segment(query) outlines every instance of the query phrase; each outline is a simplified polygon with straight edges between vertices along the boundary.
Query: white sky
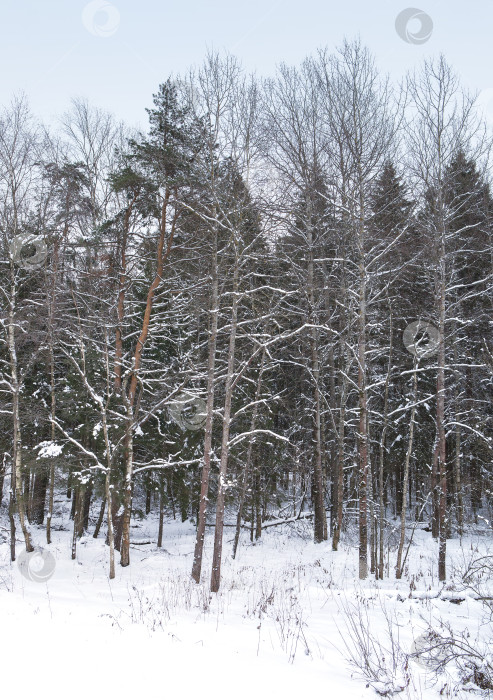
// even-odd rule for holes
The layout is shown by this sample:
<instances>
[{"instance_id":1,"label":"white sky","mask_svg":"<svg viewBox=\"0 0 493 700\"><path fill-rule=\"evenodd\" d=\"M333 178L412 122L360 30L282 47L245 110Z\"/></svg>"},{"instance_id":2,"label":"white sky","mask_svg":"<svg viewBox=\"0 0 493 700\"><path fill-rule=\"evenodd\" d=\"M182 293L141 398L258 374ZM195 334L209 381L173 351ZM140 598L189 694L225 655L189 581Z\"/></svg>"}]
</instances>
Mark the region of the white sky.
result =
<instances>
[{"instance_id":1,"label":"white sky","mask_svg":"<svg viewBox=\"0 0 493 700\"><path fill-rule=\"evenodd\" d=\"M456 0L416 0L416 6L431 17L434 25L431 37L421 45L406 43L395 31L395 19L402 10L414 5L414 0L338 0L244 0L240 3L230 0L191 1L147 0L114 0L113 7L105 0L95 0L109 7L109 14L102 9L95 13L90 5L83 20L82 13L88 3L84 0L0 0L0 52L2 71L0 86L0 104L8 103L13 93L24 92L29 98L33 111L48 122L67 109L72 96L88 97L93 104L109 109L132 126L147 124L145 108L151 106L152 94L170 73L184 72L191 65L200 63L208 48L229 50L241 59L245 67L262 75L272 74L278 62L296 63L319 47L336 48L344 36L351 38L359 35L375 54L380 68L396 79L425 58L443 52L469 89L483 91L482 97L493 123L493 0L472 0L467 3ZM417 20L412 20L407 28L414 32L421 26ZM108 36L97 36L107 22Z\"/></svg>"}]
</instances>

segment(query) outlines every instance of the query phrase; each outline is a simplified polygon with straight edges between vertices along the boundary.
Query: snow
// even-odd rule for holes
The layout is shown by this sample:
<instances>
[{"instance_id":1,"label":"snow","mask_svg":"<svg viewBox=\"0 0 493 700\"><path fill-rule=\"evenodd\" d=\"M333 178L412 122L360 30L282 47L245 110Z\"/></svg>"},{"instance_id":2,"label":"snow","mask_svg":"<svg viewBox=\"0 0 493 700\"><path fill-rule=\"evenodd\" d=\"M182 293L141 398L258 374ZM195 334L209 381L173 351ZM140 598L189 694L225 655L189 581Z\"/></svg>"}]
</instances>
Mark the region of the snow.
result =
<instances>
[{"instance_id":1,"label":"snow","mask_svg":"<svg viewBox=\"0 0 493 700\"><path fill-rule=\"evenodd\" d=\"M51 441L44 441L38 445L39 449L38 455L37 459L55 457L59 456L63 450L63 446Z\"/></svg>"},{"instance_id":2,"label":"snow","mask_svg":"<svg viewBox=\"0 0 493 700\"><path fill-rule=\"evenodd\" d=\"M364 623L385 647L389 618L403 650L408 653L429 623L438 626L440 619L474 635L480 630L481 604L466 592L460 605L452 603L437 579L435 545L428 534L417 530L411 550L406 580L395 581L391 572L395 557L391 555L390 577L378 583L371 577L360 583L357 578L357 549L347 541L334 553L329 544L316 545L311 542L311 523L304 521L269 528L254 546L243 531L236 561L230 558L232 529L226 528L221 591L215 596L209 590L213 528L207 528L202 582L198 585L190 579L195 529L189 522L166 521L162 549L156 547L157 520L153 517L132 523L131 567L116 567L116 579L108 580L108 551L102 533L96 541L90 533L79 541L76 560L70 560L71 525L68 502L55 514L53 544L46 547L44 528L32 528L34 543L51 552L57 561L52 577L44 583L27 580L10 560L7 540L0 544L0 616L2 620L0 651L3 669L9 669L2 685L5 694L8 677L19 697L55 698L65 694L70 698L137 697L166 698L179 690L181 698L282 698L326 696L348 700L377 697L375 691L349 662L346 644L351 645L346 610L355 618L362 610ZM410 662L410 683L398 697L438 699L445 681L435 684L425 664ZM487 538L470 535L466 540L449 540L449 565L452 578L474 553L487 551ZM373 685L383 693L388 689L384 680ZM6 525L4 506L0 515Z\"/></svg>"}]
</instances>

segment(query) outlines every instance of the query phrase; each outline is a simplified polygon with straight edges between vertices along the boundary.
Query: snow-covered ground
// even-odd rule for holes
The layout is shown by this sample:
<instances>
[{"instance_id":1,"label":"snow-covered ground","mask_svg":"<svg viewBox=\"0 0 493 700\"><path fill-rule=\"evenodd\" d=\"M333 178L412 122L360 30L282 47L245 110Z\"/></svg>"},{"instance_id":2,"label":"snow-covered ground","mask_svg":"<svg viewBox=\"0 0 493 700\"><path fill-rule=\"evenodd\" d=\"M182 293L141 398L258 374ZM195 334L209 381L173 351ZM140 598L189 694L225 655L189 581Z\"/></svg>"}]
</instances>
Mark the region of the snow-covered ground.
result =
<instances>
[{"instance_id":1,"label":"snow-covered ground","mask_svg":"<svg viewBox=\"0 0 493 700\"><path fill-rule=\"evenodd\" d=\"M376 697L375 691L405 686L399 698L471 697L470 693L453 694L454 673L438 677L413 658L405 670L405 655L428 625L443 632L442 623L450 623L455 631L469 630L471 640L491 635L491 627L483 625L484 608L469 590L457 594L459 574L470 560L488 551L489 537L479 534L448 541L450 582L446 589L437 581L436 546L428 533L416 531L404 579L396 582L392 573L396 555L391 553L390 579L357 581L357 549L346 541L335 554L329 544L313 545L309 522L266 529L261 540L252 546L245 532L235 562L230 557L233 530L227 528L221 593L210 595L209 584L212 527L208 533L202 583L197 585L190 580L195 528L190 523L166 522L162 549L154 545L158 525L152 517L132 524L131 567L117 569L114 581L108 581L108 553L103 534L96 540L87 535L79 542L76 561L70 559L71 524L65 511L49 548L57 562L52 576L44 584L27 580L10 560L8 542L0 544L0 652L3 692L7 687L21 698L167 698L178 691L181 698L290 698L326 696L345 700ZM361 634L363 646L354 652L360 660L365 643L383 668L381 684L371 684L349 660L355 634ZM45 530L33 528L34 544L45 547Z\"/></svg>"}]
</instances>

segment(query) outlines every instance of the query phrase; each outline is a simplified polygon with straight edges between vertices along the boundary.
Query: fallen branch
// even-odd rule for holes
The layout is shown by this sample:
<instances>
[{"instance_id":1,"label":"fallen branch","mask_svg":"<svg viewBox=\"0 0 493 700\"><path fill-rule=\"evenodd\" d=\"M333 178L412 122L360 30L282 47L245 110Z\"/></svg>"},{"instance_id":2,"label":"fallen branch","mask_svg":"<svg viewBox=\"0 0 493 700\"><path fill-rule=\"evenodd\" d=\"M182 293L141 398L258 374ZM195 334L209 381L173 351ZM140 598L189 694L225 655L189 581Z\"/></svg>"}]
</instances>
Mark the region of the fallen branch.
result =
<instances>
[{"instance_id":1,"label":"fallen branch","mask_svg":"<svg viewBox=\"0 0 493 700\"><path fill-rule=\"evenodd\" d=\"M299 513L298 515L288 519L272 521L268 521L264 524L262 522L262 529L269 527L295 522L299 520L307 519L313 517L314 513Z\"/></svg>"},{"instance_id":2,"label":"fallen branch","mask_svg":"<svg viewBox=\"0 0 493 700\"><path fill-rule=\"evenodd\" d=\"M314 513L299 513L298 515L290 518L272 521L266 521L262 523L262 529L269 527L276 526L284 524L288 524L300 520L307 519L313 517ZM236 524L230 524L224 523L223 527L236 527ZM207 523L205 527L213 527L216 525L213 523ZM242 528L246 529L250 529L251 526L243 524Z\"/></svg>"}]
</instances>

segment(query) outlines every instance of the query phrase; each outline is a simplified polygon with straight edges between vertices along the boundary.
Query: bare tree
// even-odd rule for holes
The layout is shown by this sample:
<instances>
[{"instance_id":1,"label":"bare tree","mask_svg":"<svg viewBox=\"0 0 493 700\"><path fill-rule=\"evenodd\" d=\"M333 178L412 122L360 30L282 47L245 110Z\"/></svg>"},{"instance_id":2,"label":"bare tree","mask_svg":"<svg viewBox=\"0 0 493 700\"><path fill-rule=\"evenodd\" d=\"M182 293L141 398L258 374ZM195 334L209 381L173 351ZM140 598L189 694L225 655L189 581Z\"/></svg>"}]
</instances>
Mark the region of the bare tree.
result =
<instances>
[{"instance_id":1,"label":"bare tree","mask_svg":"<svg viewBox=\"0 0 493 700\"><path fill-rule=\"evenodd\" d=\"M359 413L358 437L359 545L359 574L362 579L367 577L368 525L369 435L367 373L367 314L369 271L379 258L378 254L371 255L368 240L369 200L370 188L394 141L398 116L388 82L382 81L368 51L359 42L345 43L336 56L320 53L317 68L325 99L324 117L326 136L326 148L332 165L331 174L337 195L336 202L346 224L355 255L353 266L354 292L357 296L356 345L354 353L358 368L357 384Z\"/></svg>"},{"instance_id":2,"label":"bare tree","mask_svg":"<svg viewBox=\"0 0 493 700\"><path fill-rule=\"evenodd\" d=\"M1 384L11 397L12 424L12 462L10 492L11 558L15 560L15 530L13 514L17 509L27 551L32 551L31 535L27 526L22 445L21 401L25 375L37 352L33 346L31 357L25 358L21 367L19 353L19 336L28 332L28 319L23 312L30 301L19 302L20 291L29 279L30 270L21 268L23 249L21 236L31 235L34 239L36 233L36 192L40 177L37 161L40 151L39 133L33 121L24 97L14 100L9 108L0 117L0 196L2 219L1 228L4 257L3 269L7 271L0 284L0 292L4 303L8 308L8 315L2 325L5 333L4 341L7 347L9 371L3 373Z\"/></svg>"},{"instance_id":3,"label":"bare tree","mask_svg":"<svg viewBox=\"0 0 493 700\"><path fill-rule=\"evenodd\" d=\"M431 248L431 260L434 290L434 308L438 333L436 410L436 423L437 437L436 450L439 488L438 524L439 532L439 549L438 560L440 581L446 580L446 542L448 526L447 499L446 432L447 359L450 289L453 285L453 257L451 253L452 222L457 213L447 202L447 169L460 150L470 152L473 148L479 156L483 149L481 137L473 110L473 99L460 90L459 82L442 55L437 61L426 61L422 70L408 79L408 86L413 113L408 131L408 148L411 155L410 165L417 182L421 185L423 195L431 199L424 226Z\"/></svg>"}]
</instances>

